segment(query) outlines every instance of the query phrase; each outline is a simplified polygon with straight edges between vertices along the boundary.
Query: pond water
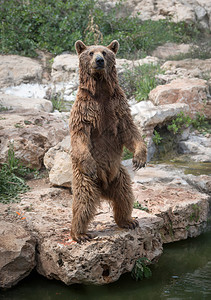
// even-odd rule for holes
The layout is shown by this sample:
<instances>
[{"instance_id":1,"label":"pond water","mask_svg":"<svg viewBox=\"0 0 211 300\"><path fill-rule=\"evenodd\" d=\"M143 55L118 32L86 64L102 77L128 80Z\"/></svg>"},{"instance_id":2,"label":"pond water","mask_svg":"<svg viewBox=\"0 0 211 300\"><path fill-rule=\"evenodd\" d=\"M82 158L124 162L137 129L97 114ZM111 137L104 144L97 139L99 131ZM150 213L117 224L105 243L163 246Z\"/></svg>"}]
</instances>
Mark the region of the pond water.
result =
<instances>
[{"instance_id":1,"label":"pond water","mask_svg":"<svg viewBox=\"0 0 211 300\"><path fill-rule=\"evenodd\" d=\"M211 299L211 231L197 238L166 245L162 256L157 264L151 267L152 273L152 277L138 282L134 281L129 274L123 275L117 282L104 286L92 286L78 285L66 286L60 282L48 280L34 273L15 287L7 291L0 291L0 300L55 300L59 299L66 300L120 300L156 300L160 299L169 300L187 299L196 300L207 300Z\"/></svg>"}]
</instances>

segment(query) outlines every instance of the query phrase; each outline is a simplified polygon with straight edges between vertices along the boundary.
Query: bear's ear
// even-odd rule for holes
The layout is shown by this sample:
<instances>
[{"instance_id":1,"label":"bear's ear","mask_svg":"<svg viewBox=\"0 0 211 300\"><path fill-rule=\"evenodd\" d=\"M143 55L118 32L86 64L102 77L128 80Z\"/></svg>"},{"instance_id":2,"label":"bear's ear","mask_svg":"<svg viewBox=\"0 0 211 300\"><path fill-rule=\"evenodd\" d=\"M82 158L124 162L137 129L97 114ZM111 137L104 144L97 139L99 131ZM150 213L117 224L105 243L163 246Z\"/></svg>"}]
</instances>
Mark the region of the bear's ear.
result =
<instances>
[{"instance_id":1,"label":"bear's ear","mask_svg":"<svg viewBox=\"0 0 211 300\"><path fill-rule=\"evenodd\" d=\"M76 51L79 56L86 48L87 50L87 46L80 40L78 40L77 42L76 40L75 47Z\"/></svg>"},{"instance_id":2,"label":"bear's ear","mask_svg":"<svg viewBox=\"0 0 211 300\"><path fill-rule=\"evenodd\" d=\"M116 54L119 48L119 42L116 40L113 41L106 47L115 53Z\"/></svg>"}]
</instances>

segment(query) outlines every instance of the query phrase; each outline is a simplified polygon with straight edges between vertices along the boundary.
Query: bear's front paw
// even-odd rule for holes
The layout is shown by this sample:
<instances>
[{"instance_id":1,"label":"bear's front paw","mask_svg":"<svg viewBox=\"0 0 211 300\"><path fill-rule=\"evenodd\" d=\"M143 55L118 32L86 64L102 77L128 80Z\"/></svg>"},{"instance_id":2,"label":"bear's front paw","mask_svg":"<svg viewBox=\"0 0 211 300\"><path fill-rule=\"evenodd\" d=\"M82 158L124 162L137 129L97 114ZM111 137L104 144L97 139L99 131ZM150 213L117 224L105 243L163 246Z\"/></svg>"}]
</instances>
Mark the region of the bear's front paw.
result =
<instances>
[{"instance_id":1,"label":"bear's front paw","mask_svg":"<svg viewBox=\"0 0 211 300\"><path fill-rule=\"evenodd\" d=\"M137 170L141 168L146 166L146 162L147 156L146 148L144 146L142 149L137 152L134 153L133 160L133 164L134 170Z\"/></svg>"}]
</instances>

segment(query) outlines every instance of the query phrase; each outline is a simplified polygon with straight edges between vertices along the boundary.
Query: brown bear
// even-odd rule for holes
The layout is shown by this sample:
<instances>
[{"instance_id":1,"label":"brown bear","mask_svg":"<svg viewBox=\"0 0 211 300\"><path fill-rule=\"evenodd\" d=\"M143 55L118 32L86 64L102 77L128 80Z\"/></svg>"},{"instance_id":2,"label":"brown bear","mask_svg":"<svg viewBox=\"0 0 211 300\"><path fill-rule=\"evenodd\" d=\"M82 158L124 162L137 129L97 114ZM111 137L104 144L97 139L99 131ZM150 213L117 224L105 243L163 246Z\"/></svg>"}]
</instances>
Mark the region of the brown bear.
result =
<instances>
[{"instance_id":1,"label":"brown bear","mask_svg":"<svg viewBox=\"0 0 211 300\"><path fill-rule=\"evenodd\" d=\"M115 56L119 47L119 42L115 40L108 46L86 46L82 41L78 41L74 44L79 58L79 68L80 82L76 100L71 111L70 124L72 152L71 152L73 175L72 190L73 188L73 215L71 233L72 239L79 242L88 240L92 237L87 233L87 228L90 221L94 216L101 199L107 199L111 203L114 213L114 217L115 221L120 228L133 229L138 226L138 222L131 217L134 201L129 174L121 163L121 159L124 145L133 153L133 162L134 168L138 169L145 166L146 160L146 146L139 132L132 119L129 107L124 92L119 86L115 64Z\"/></svg>"}]
</instances>

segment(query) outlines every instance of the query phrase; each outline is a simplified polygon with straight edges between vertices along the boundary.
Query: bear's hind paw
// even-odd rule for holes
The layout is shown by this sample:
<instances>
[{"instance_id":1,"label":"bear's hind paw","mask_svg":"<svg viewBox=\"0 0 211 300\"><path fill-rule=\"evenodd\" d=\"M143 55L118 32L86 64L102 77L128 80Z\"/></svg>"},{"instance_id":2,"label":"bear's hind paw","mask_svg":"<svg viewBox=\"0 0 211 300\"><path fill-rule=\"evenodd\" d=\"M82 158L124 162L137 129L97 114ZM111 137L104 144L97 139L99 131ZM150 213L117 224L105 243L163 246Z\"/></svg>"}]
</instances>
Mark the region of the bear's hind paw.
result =
<instances>
[{"instance_id":1,"label":"bear's hind paw","mask_svg":"<svg viewBox=\"0 0 211 300\"><path fill-rule=\"evenodd\" d=\"M90 234L77 234L79 235L75 235L74 238L72 236L73 240L74 240L79 243L90 241L92 239L92 235Z\"/></svg>"},{"instance_id":2,"label":"bear's hind paw","mask_svg":"<svg viewBox=\"0 0 211 300\"><path fill-rule=\"evenodd\" d=\"M126 221L123 223L119 224L119 227L127 229L136 229L134 228L139 227L139 222L137 220L133 219Z\"/></svg>"}]
</instances>

